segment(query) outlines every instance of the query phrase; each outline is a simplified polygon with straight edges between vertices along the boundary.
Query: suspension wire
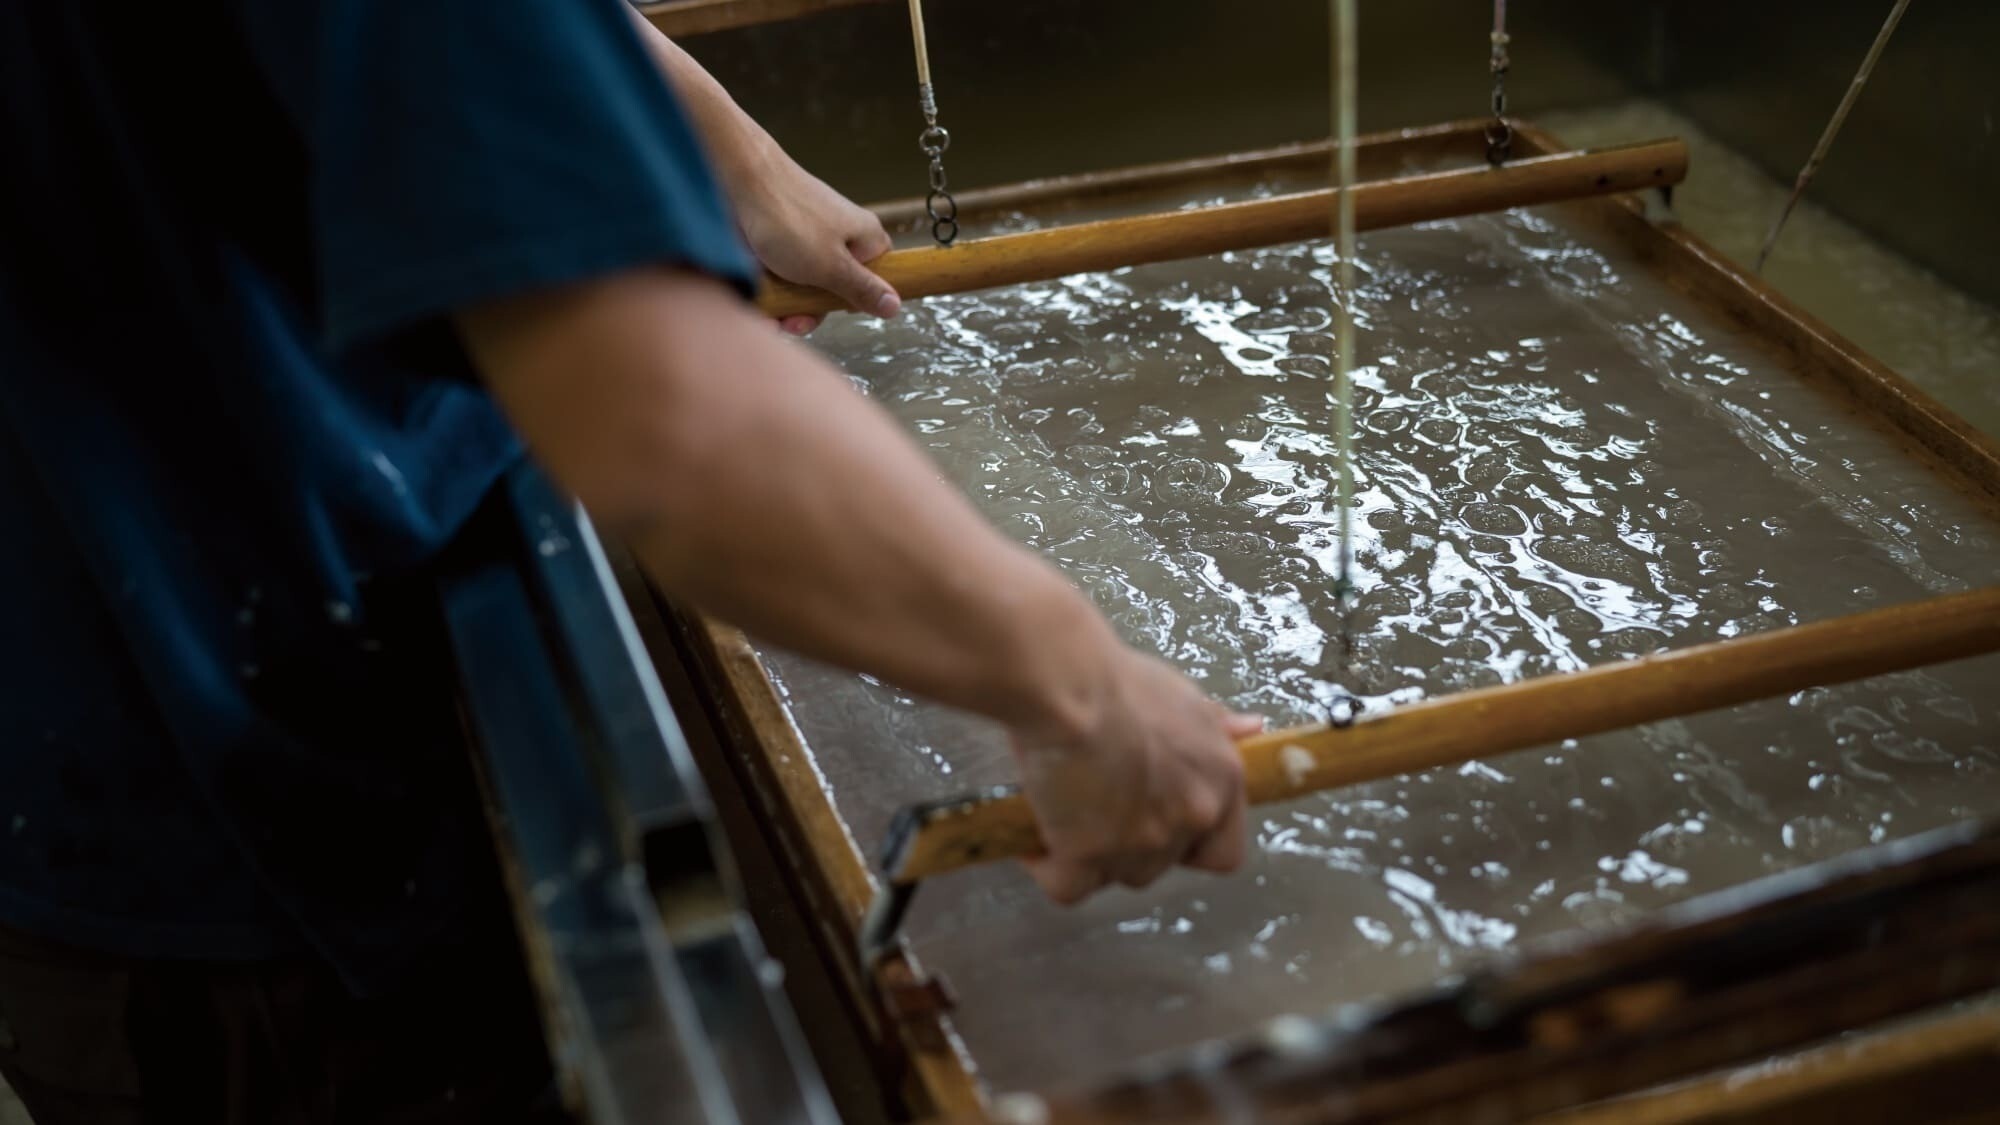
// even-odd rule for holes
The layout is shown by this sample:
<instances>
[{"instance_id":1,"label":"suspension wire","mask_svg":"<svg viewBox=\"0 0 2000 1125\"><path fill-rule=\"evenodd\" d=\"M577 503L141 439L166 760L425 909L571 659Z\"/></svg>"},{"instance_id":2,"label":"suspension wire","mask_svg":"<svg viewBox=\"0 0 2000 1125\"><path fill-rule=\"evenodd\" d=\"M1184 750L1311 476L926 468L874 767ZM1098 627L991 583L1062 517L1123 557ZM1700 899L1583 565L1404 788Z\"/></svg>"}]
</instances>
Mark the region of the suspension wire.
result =
<instances>
[{"instance_id":1,"label":"suspension wire","mask_svg":"<svg viewBox=\"0 0 2000 1125\"><path fill-rule=\"evenodd\" d=\"M1491 108L1494 117L1485 130L1486 155L1490 165L1499 166L1510 157L1515 132L1506 117L1507 105L1506 82L1511 66L1509 49L1510 37L1506 29L1506 0L1495 0L1493 29L1490 36Z\"/></svg>"},{"instance_id":2,"label":"suspension wire","mask_svg":"<svg viewBox=\"0 0 2000 1125\"><path fill-rule=\"evenodd\" d=\"M1796 180L1790 195L1771 225L1752 268L1761 274L1789 217L1828 155L1829 151L1909 5L1911 0L1896 0L1884 24L1876 37L1845 94Z\"/></svg>"},{"instance_id":3,"label":"suspension wire","mask_svg":"<svg viewBox=\"0 0 2000 1125\"><path fill-rule=\"evenodd\" d=\"M1338 569L1334 592L1340 620L1340 666L1343 678L1351 671L1353 654L1351 613L1354 597L1352 528L1355 491L1352 376L1355 349L1354 296L1356 146L1357 124L1357 0L1331 0L1334 32L1333 87L1335 214L1334 308L1336 331L1334 398L1336 452L1338 471ZM1360 715L1361 701L1343 688L1332 709L1330 720L1334 726L1349 726Z\"/></svg>"},{"instance_id":4,"label":"suspension wire","mask_svg":"<svg viewBox=\"0 0 2000 1125\"><path fill-rule=\"evenodd\" d=\"M938 124L938 113L931 72L922 4L922 0L909 0L920 106L926 125L919 139L919 147L929 160L926 211L932 222L933 239L941 246L949 246L958 235L957 205L949 190L942 157L952 141L949 132Z\"/></svg>"}]
</instances>

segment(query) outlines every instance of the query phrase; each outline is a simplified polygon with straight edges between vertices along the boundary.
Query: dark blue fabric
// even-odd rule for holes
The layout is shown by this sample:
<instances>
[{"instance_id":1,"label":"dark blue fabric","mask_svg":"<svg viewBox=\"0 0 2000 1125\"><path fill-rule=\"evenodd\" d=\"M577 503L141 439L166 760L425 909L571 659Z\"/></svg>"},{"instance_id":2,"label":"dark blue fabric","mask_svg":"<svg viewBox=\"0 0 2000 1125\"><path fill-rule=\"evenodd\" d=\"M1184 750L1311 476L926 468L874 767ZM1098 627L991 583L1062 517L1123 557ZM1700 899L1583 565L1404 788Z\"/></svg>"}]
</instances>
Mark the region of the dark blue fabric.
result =
<instances>
[{"instance_id":1,"label":"dark blue fabric","mask_svg":"<svg viewBox=\"0 0 2000 1125\"><path fill-rule=\"evenodd\" d=\"M139 956L250 958L315 948L364 991L453 924L481 834L467 791L451 680L426 569L520 452L508 426L475 380L446 315L464 304L649 263L689 265L749 290L754 274L687 123L635 37L619 0L175 0L173 4L0 0L0 481L0 921L61 940Z\"/></svg>"}]
</instances>

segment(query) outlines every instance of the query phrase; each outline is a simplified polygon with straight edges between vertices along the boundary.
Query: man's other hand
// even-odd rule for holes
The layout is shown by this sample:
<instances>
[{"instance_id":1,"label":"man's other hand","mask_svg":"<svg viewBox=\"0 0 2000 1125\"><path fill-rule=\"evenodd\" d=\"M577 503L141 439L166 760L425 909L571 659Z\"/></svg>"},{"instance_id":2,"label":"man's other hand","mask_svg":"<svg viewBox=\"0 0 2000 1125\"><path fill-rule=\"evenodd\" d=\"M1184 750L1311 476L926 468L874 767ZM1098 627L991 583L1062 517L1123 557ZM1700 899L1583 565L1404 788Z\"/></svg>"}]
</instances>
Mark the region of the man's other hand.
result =
<instances>
[{"instance_id":1,"label":"man's other hand","mask_svg":"<svg viewBox=\"0 0 2000 1125\"><path fill-rule=\"evenodd\" d=\"M760 175L739 178L733 196L746 242L767 270L785 280L830 291L858 312L888 318L899 312L902 303L895 289L865 265L890 250L892 240L875 214L845 198L780 152L773 152ZM820 323L817 316L785 317L781 327L797 336L808 333Z\"/></svg>"},{"instance_id":2,"label":"man's other hand","mask_svg":"<svg viewBox=\"0 0 2000 1125\"><path fill-rule=\"evenodd\" d=\"M1105 661L1096 698L1083 719L1064 731L1018 731L1014 737L1026 794L1039 822L1048 854L1026 864L1048 898L1069 905L1112 883L1144 887L1178 864L1223 874L1237 869L1245 856L1246 818L1243 771L1235 740L1258 732L1263 722L1255 716L1232 714L1163 662L1121 647Z\"/></svg>"}]
</instances>

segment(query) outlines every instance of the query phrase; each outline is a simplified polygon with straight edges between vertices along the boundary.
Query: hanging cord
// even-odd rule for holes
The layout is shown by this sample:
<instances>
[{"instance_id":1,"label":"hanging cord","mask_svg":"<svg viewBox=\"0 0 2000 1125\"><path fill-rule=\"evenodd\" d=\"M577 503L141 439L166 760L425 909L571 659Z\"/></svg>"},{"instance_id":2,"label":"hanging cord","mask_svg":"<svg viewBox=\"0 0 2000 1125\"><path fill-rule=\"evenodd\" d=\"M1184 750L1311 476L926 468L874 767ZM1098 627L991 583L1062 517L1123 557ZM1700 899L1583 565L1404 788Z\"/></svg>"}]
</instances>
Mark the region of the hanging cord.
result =
<instances>
[{"instance_id":1,"label":"hanging cord","mask_svg":"<svg viewBox=\"0 0 2000 1125\"><path fill-rule=\"evenodd\" d=\"M1808 160L1799 174L1789 197L1769 229L1755 262L1754 271L1761 273L1790 215L1824 161L1834 141L1909 5L1910 0L1897 0Z\"/></svg>"},{"instance_id":2,"label":"hanging cord","mask_svg":"<svg viewBox=\"0 0 2000 1125\"><path fill-rule=\"evenodd\" d=\"M1336 137L1333 175L1335 183L1335 309L1336 341L1334 403L1338 484L1338 572L1334 590L1340 622L1340 668L1343 681L1352 670L1353 648L1351 613L1354 597L1352 531L1355 485L1353 456L1352 375L1355 348L1353 307L1355 242L1354 187L1356 180L1357 89L1356 0L1332 0L1335 36L1333 113ZM1352 724L1361 714L1361 700L1343 688L1330 707L1329 722L1338 728Z\"/></svg>"},{"instance_id":3,"label":"hanging cord","mask_svg":"<svg viewBox=\"0 0 2000 1125\"><path fill-rule=\"evenodd\" d=\"M926 210L932 222L932 235L940 246L949 246L958 235L957 205L949 190L942 157L952 141L949 132L938 124L938 114L928 55L927 41L921 0L910 0L909 4L919 87L919 99L926 126L919 139L919 147L929 159L929 191L926 198Z\"/></svg>"},{"instance_id":4,"label":"hanging cord","mask_svg":"<svg viewBox=\"0 0 2000 1125\"><path fill-rule=\"evenodd\" d=\"M1490 65L1492 81L1491 106L1494 118L1485 131L1486 155L1490 165L1499 166L1510 158L1514 132L1507 118L1506 81L1511 65L1509 50L1510 37L1506 29L1506 0L1494 0L1494 24L1490 39L1491 44Z\"/></svg>"}]
</instances>

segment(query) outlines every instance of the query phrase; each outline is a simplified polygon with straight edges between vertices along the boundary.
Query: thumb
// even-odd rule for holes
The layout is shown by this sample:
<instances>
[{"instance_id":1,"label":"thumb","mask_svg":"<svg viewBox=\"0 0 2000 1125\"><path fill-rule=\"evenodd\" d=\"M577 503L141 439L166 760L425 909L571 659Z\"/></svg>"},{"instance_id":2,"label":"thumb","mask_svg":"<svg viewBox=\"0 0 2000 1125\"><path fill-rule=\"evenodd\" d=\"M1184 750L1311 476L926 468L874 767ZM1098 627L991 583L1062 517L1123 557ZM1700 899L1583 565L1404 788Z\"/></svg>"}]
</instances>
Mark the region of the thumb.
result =
<instances>
[{"instance_id":1,"label":"thumb","mask_svg":"<svg viewBox=\"0 0 2000 1125\"><path fill-rule=\"evenodd\" d=\"M849 254L842 253L837 267L826 288L858 311L886 318L896 315L901 306L900 297L888 283Z\"/></svg>"},{"instance_id":2,"label":"thumb","mask_svg":"<svg viewBox=\"0 0 2000 1125\"><path fill-rule=\"evenodd\" d=\"M1109 881L1105 874L1076 862L1046 856L1021 860L1026 869L1048 899L1060 906L1072 906L1082 901L1105 886Z\"/></svg>"}]
</instances>

